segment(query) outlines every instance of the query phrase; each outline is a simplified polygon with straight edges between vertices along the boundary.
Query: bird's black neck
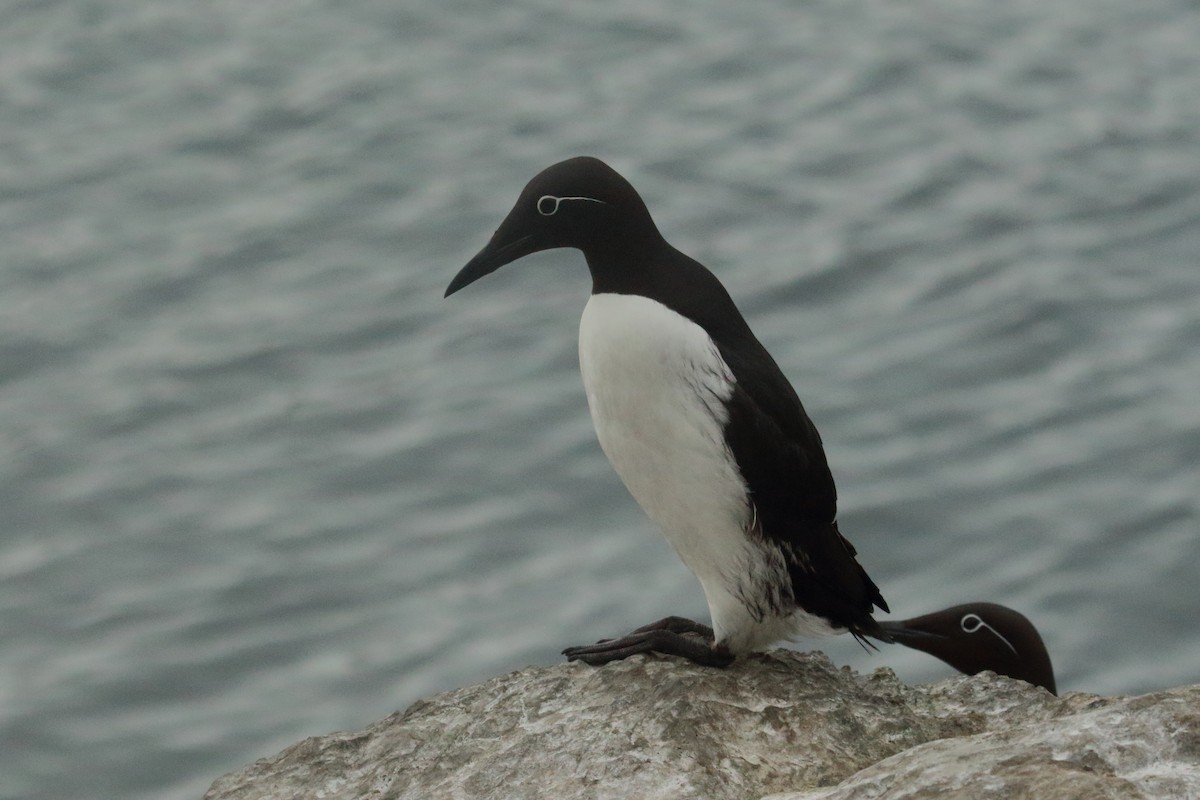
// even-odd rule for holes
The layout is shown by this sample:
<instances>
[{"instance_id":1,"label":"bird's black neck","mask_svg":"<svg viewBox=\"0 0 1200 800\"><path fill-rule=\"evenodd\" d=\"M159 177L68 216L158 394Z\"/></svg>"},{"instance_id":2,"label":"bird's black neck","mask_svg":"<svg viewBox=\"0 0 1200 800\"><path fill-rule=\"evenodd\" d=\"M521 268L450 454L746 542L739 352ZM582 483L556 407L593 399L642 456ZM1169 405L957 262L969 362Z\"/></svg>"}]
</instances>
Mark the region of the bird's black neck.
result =
<instances>
[{"instance_id":1,"label":"bird's black neck","mask_svg":"<svg viewBox=\"0 0 1200 800\"><path fill-rule=\"evenodd\" d=\"M669 268L665 262L669 261L674 250L656 231L646 232L634 230L593 242L582 249L593 280L593 294L609 293L624 294L636 294L653 297L662 281L661 273Z\"/></svg>"},{"instance_id":2,"label":"bird's black neck","mask_svg":"<svg viewBox=\"0 0 1200 800\"><path fill-rule=\"evenodd\" d=\"M715 276L705 267L673 247L654 231L654 236L640 237L633 247L630 239L615 237L607 242L583 249L593 280L592 294L611 293L642 296L658 302L701 326L718 342L754 338L728 293Z\"/></svg>"}]
</instances>

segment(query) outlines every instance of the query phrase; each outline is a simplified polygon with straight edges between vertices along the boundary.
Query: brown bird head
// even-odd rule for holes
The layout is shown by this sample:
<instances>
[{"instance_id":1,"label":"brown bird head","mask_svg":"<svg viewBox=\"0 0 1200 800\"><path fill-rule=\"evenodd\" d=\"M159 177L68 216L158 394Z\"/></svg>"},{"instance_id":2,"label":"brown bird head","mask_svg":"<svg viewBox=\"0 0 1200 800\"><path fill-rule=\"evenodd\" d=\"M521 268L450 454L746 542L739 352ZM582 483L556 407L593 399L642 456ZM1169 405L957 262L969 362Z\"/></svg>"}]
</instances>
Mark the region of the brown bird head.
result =
<instances>
[{"instance_id":1,"label":"brown bird head","mask_svg":"<svg viewBox=\"0 0 1200 800\"><path fill-rule=\"evenodd\" d=\"M1007 607L992 603L975 602L956 606L911 619L879 622L880 626L895 642L931 654L966 674L973 675L986 669L1042 687L1057 695L1053 670L1048 652L1036 628L1025 616Z\"/></svg>"}]
</instances>

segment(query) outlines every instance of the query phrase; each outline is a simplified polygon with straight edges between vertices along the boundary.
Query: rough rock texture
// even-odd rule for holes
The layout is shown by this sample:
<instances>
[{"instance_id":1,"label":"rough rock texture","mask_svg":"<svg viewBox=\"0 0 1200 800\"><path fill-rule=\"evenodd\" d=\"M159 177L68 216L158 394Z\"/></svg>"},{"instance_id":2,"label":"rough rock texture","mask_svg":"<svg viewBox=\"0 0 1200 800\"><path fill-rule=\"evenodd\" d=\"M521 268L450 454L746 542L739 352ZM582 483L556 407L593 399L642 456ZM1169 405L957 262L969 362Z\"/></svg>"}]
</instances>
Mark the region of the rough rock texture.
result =
<instances>
[{"instance_id":1,"label":"rough rock texture","mask_svg":"<svg viewBox=\"0 0 1200 800\"><path fill-rule=\"evenodd\" d=\"M422 701L359 732L314 737L214 782L204 800L257 800L269 798L499 798L619 798L823 800L858 798L1181 798L1200 798L1200 685L1131 698L1107 698L1077 693L1058 698L1026 684L988 674L925 686L904 686L886 668L866 677L835 668L823 655L778 651L742 660L726 670L705 669L680 660L639 657L594 669L578 663L533 667Z\"/></svg>"}]
</instances>

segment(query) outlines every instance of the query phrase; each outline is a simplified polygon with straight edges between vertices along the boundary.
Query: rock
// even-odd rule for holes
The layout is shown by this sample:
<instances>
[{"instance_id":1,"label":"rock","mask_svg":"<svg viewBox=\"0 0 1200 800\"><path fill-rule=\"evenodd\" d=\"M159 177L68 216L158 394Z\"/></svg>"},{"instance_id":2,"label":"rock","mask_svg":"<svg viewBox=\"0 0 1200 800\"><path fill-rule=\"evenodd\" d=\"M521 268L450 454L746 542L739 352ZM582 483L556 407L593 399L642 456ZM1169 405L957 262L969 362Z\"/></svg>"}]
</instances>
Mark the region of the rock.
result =
<instances>
[{"instance_id":1,"label":"rock","mask_svg":"<svg viewBox=\"0 0 1200 800\"><path fill-rule=\"evenodd\" d=\"M1132 698L1107 698L1077 693L1058 698L1041 689L989 673L923 686L905 686L886 668L865 677L833 666L824 655L780 651L741 659L725 671L700 667L680 660L637 657L595 669L578 663L529 668L425 700L355 733L337 733L309 739L214 782L204 800L247 800L323 798L499 798L601 799L770 798L774 800L839 800L851 798L1200 798L1200 685Z\"/></svg>"}]
</instances>

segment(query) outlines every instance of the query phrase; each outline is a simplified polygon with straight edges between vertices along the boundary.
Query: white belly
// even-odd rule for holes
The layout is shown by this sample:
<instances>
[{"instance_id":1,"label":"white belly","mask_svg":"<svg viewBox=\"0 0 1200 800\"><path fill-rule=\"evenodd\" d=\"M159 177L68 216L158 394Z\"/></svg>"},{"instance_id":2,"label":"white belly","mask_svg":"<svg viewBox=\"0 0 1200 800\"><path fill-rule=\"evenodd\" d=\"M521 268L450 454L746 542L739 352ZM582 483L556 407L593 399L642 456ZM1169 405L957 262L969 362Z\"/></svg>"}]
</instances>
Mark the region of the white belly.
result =
<instances>
[{"instance_id":1,"label":"white belly","mask_svg":"<svg viewBox=\"0 0 1200 800\"><path fill-rule=\"evenodd\" d=\"M793 607L763 614L766 599L756 596L767 586L781 587L790 602L790 581L779 552L746 536L752 515L745 485L722 435L727 418L724 402L732 394L734 378L704 329L655 301L636 295L598 294L590 298L581 319L579 347L581 369L591 414L601 447L626 486L650 518L657 523L683 562L699 579L707 599L717 640L741 653L799 633L829 632L828 626L812 625L808 615L792 616Z\"/></svg>"}]
</instances>

